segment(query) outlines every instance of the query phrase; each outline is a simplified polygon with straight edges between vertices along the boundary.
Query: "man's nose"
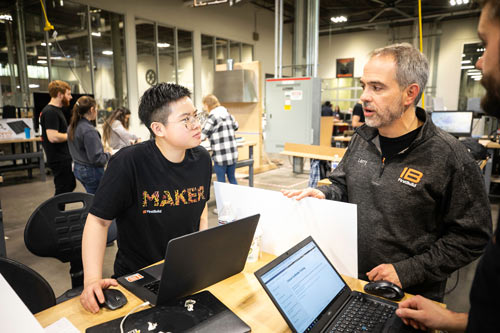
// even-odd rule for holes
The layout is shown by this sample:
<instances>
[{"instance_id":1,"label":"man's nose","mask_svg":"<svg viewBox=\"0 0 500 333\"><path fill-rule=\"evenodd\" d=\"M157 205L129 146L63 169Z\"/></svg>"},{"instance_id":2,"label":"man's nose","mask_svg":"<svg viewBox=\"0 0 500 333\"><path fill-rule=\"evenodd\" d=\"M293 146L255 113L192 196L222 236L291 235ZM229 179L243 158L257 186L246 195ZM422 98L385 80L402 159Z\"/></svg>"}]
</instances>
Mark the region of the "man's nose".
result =
<instances>
[{"instance_id":1,"label":"man's nose","mask_svg":"<svg viewBox=\"0 0 500 333\"><path fill-rule=\"evenodd\" d=\"M483 64L483 57L480 57L477 61L475 65L476 68L480 70L482 70Z\"/></svg>"}]
</instances>

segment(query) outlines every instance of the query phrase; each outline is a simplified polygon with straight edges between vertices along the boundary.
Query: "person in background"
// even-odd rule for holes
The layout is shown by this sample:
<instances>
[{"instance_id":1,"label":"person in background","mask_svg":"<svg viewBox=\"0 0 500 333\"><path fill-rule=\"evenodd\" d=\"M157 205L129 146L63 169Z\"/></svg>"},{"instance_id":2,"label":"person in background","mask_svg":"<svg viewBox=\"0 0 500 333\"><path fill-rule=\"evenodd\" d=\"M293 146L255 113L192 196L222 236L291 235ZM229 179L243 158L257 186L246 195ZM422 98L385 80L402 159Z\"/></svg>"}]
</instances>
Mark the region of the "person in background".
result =
<instances>
[{"instance_id":1,"label":"person in background","mask_svg":"<svg viewBox=\"0 0 500 333\"><path fill-rule=\"evenodd\" d=\"M357 128L361 126L365 123L365 118L363 108L361 103L363 102L359 101L360 102L356 103L353 109L352 114L352 124L353 128Z\"/></svg>"},{"instance_id":2,"label":"person in background","mask_svg":"<svg viewBox=\"0 0 500 333\"><path fill-rule=\"evenodd\" d=\"M68 144L70 153L74 163L74 175L82 184L88 193L95 194L104 173L104 167L110 158L110 153L104 151L100 135L91 122L96 119L97 115L96 102L92 97L87 96L83 96L78 99L73 108L72 112L72 116L68 130Z\"/></svg>"},{"instance_id":3,"label":"person in background","mask_svg":"<svg viewBox=\"0 0 500 333\"><path fill-rule=\"evenodd\" d=\"M140 142L140 138L128 131L131 112L127 108L121 107L114 110L107 118L103 126L103 140L105 144L115 150Z\"/></svg>"},{"instance_id":4,"label":"person in background","mask_svg":"<svg viewBox=\"0 0 500 333\"><path fill-rule=\"evenodd\" d=\"M499 332L498 317L500 310L500 232L499 223L497 222L496 232L490 241L482 258L477 266L475 275L470 292L470 313L457 313L444 308L421 296L417 296L400 303L396 314L402 318L405 323L417 329L427 330L432 329L460 332ZM476 67L481 70L483 76L481 82L487 92L481 101L481 107L488 114L500 119L500 1L492 0L484 0L480 3L483 7L479 21L478 34L483 43L485 50L482 56L476 63ZM484 205L483 210L490 209Z\"/></svg>"},{"instance_id":5,"label":"person in background","mask_svg":"<svg viewBox=\"0 0 500 333\"><path fill-rule=\"evenodd\" d=\"M152 134L153 139L119 150L110 160L94 199L85 224L82 241L82 257L84 269L84 289L80 297L80 302L85 310L94 313L99 311L99 303L105 302L102 289L118 285L114 278L130 273L164 259L167 244L171 239L208 228L207 202L210 197L212 166L209 153L200 145L201 131L200 123L188 89L176 84L160 83L146 90L141 98L139 108L139 117ZM115 260L113 278L103 278L102 270L107 230L115 218L118 234L118 249Z\"/></svg>"},{"instance_id":6,"label":"person in background","mask_svg":"<svg viewBox=\"0 0 500 333\"><path fill-rule=\"evenodd\" d=\"M48 87L51 99L47 106L43 108L40 118L40 123L42 130L42 143L46 156L48 165L51 169L54 176L55 191L55 195L68 192L72 192L76 186L76 181L72 169L72 159L68 148L67 139L67 129L68 125L62 110L63 107L68 107L71 99L72 99L70 86L64 81L57 80L50 82Z\"/></svg>"},{"instance_id":7,"label":"person in background","mask_svg":"<svg viewBox=\"0 0 500 333\"><path fill-rule=\"evenodd\" d=\"M321 116L333 116L334 114L334 112L332 110L332 103L331 105L330 101L326 101L322 106L321 111Z\"/></svg>"},{"instance_id":8,"label":"person in background","mask_svg":"<svg viewBox=\"0 0 500 333\"><path fill-rule=\"evenodd\" d=\"M337 105L336 105L332 115L337 119L339 119L341 114L340 107Z\"/></svg>"},{"instance_id":9,"label":"person in background","mask_svg":"<svg viewBox=\"0 0 500 333\"><path fill-rule=\"evenodd\" d=\"M357 129L344 156L329 178L332 184L303 190L281 191L287 196L299 199L309 196L321 199L337 200L357 204L358 220L358 278L373 281L386 280L403 288L405 292L423 295L434 300L442 301L448 276L482 255L491 235L491 212L481 171L472 156L463 144L450 134L435 126L426 111L417 106L428 79L429 65L424 55L408 43L401 43L374 50L365 66L360 80L363 91L361 97L366 120L366 124Z\"/></svg>"},{"instance_id":10,"label":"person in background","mask_svg":"<svg viewBox=\"0 0 500 333\"><path fill-rule=\"evenodd\" d=\"M238 123L225 107L221 106L216 96L209 94L202 99L203 107L210 113L202 129L202 140L209 139L212 152L212 158L214 162L214 169L218 182L225 182L227 177L230 184L237 184L235 173L236 163L238 159L238 150L235 136L235 132L238 128Z\"/></svg>"}]
</instances>

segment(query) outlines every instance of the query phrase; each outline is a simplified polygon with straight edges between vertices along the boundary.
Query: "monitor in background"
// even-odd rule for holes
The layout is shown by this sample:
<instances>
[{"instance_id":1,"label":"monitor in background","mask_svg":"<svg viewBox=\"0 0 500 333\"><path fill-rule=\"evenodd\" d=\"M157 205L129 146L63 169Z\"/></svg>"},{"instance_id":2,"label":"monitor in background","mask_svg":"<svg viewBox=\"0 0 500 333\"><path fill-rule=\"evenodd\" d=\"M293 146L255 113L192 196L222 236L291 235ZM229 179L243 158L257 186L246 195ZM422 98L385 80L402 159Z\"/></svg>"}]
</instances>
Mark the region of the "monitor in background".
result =
<instances>
[{"instance_id":1,"label":"monitor in background","mask_svg":"<svg viewBox=\"0 0 500 333\"><path fill-rule=\"evenodd\" d=\"M38 132L40 115L43 109L50 101L50 96L48 92L34 92L33 95L34 106L33 121L34 128L35 132ZM74 105L78 99L82 96L90 96L94 98L94 94L82 94L72 93L72 98L69 107L63 107L63 113L69 125L69 123L71 116L71 111Z\"/></svg>"},{"instance_id":2,"label":"monitor in background","mask_svg":"<svg viewBox=\"0 0 500 333\"><path fill-rule=\"evenodd\" d=\"M470 111L435 111L431 113L431 117L433 122L436 126L453 135L457 137L471 136L472 128L472 121L474 112Z\"/></svg>"}]
</instances>

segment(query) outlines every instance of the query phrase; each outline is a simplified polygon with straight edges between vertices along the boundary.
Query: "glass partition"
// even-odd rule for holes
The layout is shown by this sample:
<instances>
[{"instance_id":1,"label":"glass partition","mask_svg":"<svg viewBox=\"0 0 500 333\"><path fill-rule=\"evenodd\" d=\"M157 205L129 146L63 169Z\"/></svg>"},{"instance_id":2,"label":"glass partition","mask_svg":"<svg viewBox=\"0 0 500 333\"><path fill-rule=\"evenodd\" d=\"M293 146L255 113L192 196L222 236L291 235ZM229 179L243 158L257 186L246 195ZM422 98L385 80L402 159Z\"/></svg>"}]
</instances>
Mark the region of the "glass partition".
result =
<instances>
[{"instance_id":1,"label":"glass partition","mask_svg":"<svg viewBox=\"0 0 500 333\"><path fill-rule=\"evenodd\" d=\"M93 48L95 92L95 97L98 104L101 109L105 109L109 111L118 107L126 105L127 93L127 83L125 53L124 28L124 19L123 15L110 12L95 8L90 8L91 26L91 36Z\"/></svg>"},{"instance_id":2,"label":"glass partition","mask_svg":"<svg viewBox=\"0 0 500 333\"><path fill-rule=\"evenodd\" d=\"M0 7L4 16L0 21L0 75L1 93L0 106L9 105L19 106L22 105L21 89L20 84L18 68L18 52L19 48L16 13L13 4L2 3Z\"/></svg>"},{"instance_id":3,"label":"glass partition","mask_svg":"<svg viewBox=\"0 0 500 333\"><path fill-rule=\"evenodd\" d=\"M138 91L140 96L150 87L158 82L158 77L156 60L155 35L155 28L154 23L140 19L136 19L136 34L137 56Z\"/></svg>"},{"instance_id":4,"label":"glass partition","mask_svg":"<svg viewBox=\"0 0 500 333\"><path fill-rule=\"evenodd\" d=\"M175 42L174 38L175 32L174 28L166 27L162 26L158 26L158 41L159 65L159 82L176 82L175 61Z\"/></svg>"},{"instance_id":5,"label":"glass partition","mask_svg":"<svg viewBox=\"0 0 500 333\"><path fill-rule=\"evenodd\" d=\"M60 1L54 2L48 1L46 4L47 12L51 13L50 23L54 26L57 32L57 37L48 39L50 43L51 63L51 80L59 79L69 83L74 93L93 93L90 70L90 57L88 31L88 25L87 6L72 2L67 1L61 2Z\"/></svg>"},{"instance_id":6,"label":"glass partition","mask_svg":"<svg viewBox=\"0 0 500 333\"><path fill-rule=\"evenodd\" d=\"M182 30L178 30L178 83L186 87L193 93L194 85L193 60L193 43L192 32Z\"/></svg>"},{"instance_id":7,"label":"glass partition","mask_svg":"<svg viewBox=\"0 0 500 333\"><path fill-rule=\"evenodd\" d=\"M213 85L215 65L214 52L214 37L205 35L202 35L201 38L202 60L201 71L201 76L202 82L201 86L202 90L202 97L213 92Z\"/></svg>"},{"instance_id":8,"label":"glass partition","mask_svg":"<svg viewBox=\"0 0 500 333\"><path fill-rule=\"evenodd\" d=\"M484 88L480 83L482 76L482 72L474 67L477 61L482 55L484 49L481 43L470 43L463 46L461 66L461 75L458 106L458 110L463 110L480 111L480 99L486 93Z\"/></svg>"}]
</instances>

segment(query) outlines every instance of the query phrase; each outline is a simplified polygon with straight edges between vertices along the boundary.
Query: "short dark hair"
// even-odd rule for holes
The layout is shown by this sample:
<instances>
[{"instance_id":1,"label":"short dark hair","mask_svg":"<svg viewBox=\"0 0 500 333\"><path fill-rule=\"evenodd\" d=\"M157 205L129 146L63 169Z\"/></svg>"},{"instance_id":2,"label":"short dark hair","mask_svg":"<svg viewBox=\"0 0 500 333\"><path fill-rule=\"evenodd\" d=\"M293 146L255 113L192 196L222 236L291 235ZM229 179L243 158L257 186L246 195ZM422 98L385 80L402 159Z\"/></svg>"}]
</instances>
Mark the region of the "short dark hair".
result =
<instances>
[{"instance_id":1,"label":"short dark hair","mask_svg":"<svg viewBox=\"0 0 500 333\"><path fill-rule=\"evenodd\" d=\"M483 8L487 5L490 5L491 9L490 18L493 19L500 19L500 1L496 0L480 0L478 1L481 7L482 8Z\"/></svg>"},{"instance_id":2,"label":"short dark hair","mask_svg":"<svg viewBox=\"0 0 500 333\"><path fill-rule=\"evenodd\" d=\"M159 122L165 125L171 112L170 104L179 100L182 98L191 96L191 92L186 88L180 85L172 83L159 83L146 90L140 99L139 110L139 117L141 121L154 136L154 134L150 127L152 122Z\"/></svg>"}]
</instances>

